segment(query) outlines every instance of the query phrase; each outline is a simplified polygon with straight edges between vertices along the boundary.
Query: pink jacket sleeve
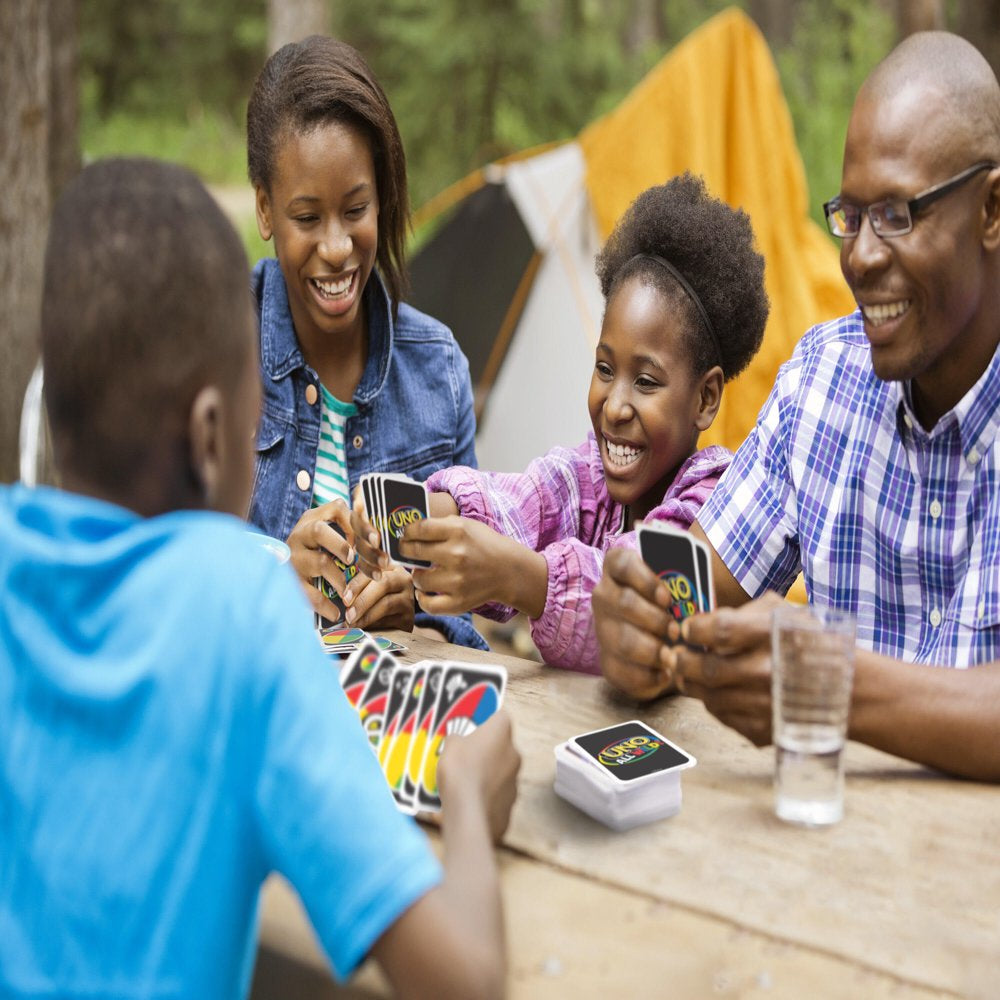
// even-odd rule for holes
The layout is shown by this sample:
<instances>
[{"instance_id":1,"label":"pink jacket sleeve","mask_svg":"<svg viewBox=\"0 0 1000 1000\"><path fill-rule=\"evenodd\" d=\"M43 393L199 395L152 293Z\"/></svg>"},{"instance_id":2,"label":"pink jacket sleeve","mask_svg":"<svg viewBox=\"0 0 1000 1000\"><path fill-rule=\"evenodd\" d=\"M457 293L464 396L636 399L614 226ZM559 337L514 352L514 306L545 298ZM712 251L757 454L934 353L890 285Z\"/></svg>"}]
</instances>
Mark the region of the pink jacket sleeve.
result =
<instances>
[{"instance_id":1,"label":"pink jacket sleeve","mask_svg":"<svg viewBox=\"0 0 1000 1000\"><path fill-rule=\"evenodd\" d=\"M609 534L589 545L579 539L569 538L548 546L543 553L549 568L549 580L546 604L541 616L531 622L533 640L547 664L594 674L600 674L599 653L591 605L592 591L601 577L605 551L622 546L638 548L635 530L620 534ZM682 466L666 494L663 503L650 512L647 519L665 521L687 531L732 457L728 450L714 446L696 453Z\"/></svg>"}]
</instances>

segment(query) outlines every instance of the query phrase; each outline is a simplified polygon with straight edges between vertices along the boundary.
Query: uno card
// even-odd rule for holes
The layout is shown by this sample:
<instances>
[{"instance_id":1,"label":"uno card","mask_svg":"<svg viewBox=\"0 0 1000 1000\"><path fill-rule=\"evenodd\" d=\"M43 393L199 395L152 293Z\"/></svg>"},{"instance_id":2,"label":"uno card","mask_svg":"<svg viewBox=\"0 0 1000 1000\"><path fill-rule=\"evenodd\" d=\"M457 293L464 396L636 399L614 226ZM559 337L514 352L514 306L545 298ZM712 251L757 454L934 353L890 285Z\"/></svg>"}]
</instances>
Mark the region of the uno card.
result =
<instances>
[{"instance_id":1,"label":"uno card","mask_svg":"<svg viewBox=\"0 0 1000 1000\"><path fill-rule=\"evenodd\" d=\"M415 733L419 705L427 674L427 665L423 661L410 668L403 704L398 714L390 725L391 730L384 733L379 748L379 761L388 784L397 802L403 805L412 805L412 797L405 797L404 778L408 755Z\"/></svg>"},{"instance_id":2,"label":"uno card","mask_svg":"<svg viewBox=\"0 0 1000 1000\"><path fill-rule=\"evenodd\" d=\"M329 653L341 656L355 652L359 648L367 641L372 641L372 637L361 628L345 626L336 626L320 630L320 640L324 650Z\"/></svg>"},{"instance_id":3,"label":"uno card","mask_svg":"<svg viewBox=\"0 0 1000 1000\"><path fill-rule=\"evenodd\" d=\"M638 525L637 532L640 551L643 559L667 586L673 600L672 612L678 622L704 609L695 550L691 536L684 532L654 522Z\"/></svg>"},{"instance_id":4,"label":"uno card","mask_svg":"<svg viewBox=\"0 0 1000 1000\"><path fill-rule=\"evenodd\" d=\"M507 673L505 667L462 663L445 663L432 722L428 735L417 791L417 804L423 809L439 809L441 804L437 784L437 765L447 735L468 735L494 714L501 704L506 682Z\"/></svg>"},{"instance_id":5,"label":"uno card","mask_svg":"<svg viewBox=\"0 0 1000 1000\"><path fill-rule=\"evenodd\" d=\"M707 612L714 609L714 589L711 571L711 560L707 545L699 539L692 535L692 541L695 547L698 573L700 594L702 599L702 610Z\"/></svg>"},{"instance_id":6,"label":"uno card","mask_svg":"<svg viewBox=\"0 0 1000 1000\"><path fill-rule=\"evenodd\" d=\"M410 560L402 556L399 550L399 543L408 524L428 518L428 497L425 485L403 476L383 476L381 481L383 505L383 538L389 557L399 564L413 568L418 567L429 567L430 563L425 560Z\"/></svg>"},{"instance_id":7,"label":"uno card","mask_svg":"<svg viewBox=\"0 0 1000 1000\"><path fill-rule=\"evenodd\" d=\"M403 778L402 792L403 798L415 804L424 754L434 720L434 712L443 671L443 664L431 662L427 665L425 678L420 694L414 721L413 735L409 743Z\"/></svg>"},{"instance_id":8,"label":"uno card","mask_svg":"<svg viewBox=\"0 0 1000 1000\"><path fill-rule=\"evenodd\" d=\"M378 747L378 758L381 767L385 755L396 734L400 715L407 697L412 677L412 667L404 664L397 664L392 672L382 725L381 736Z\"/></svg>"},{"instance_id":9,"label":"uno card","mask_svg":"<svg viewBox=\"0 0 1000 1000\"><path fill-rule=\"evenodd\" d=\"M341 685L351 705L356 707L371 675L383 652L374 641L366 641L356 651L352 653L341 669L339 677Z\"/></svg>"},{"instance_id":10,"label":"uno card","mask_svg":"<svg viewBox=\"0 0 1000 1000\"><path fill-rule=\"evenodd\" d=\"M372 526L381 534L382 523L379 513L375 496L377 476L376 474L367 474L361 478L362 493L367 517Z\"/></svg>"},{"instance_id":11,"label":"uno card","mask_svg":"<svg viewBox=\"0 0 1000 1000\"><path fill-rule=\"evenodd\" d=\"M335 623L315 612L315 628L326 628L344 620L345 606L341 597L324 577L316 577L313 582L323 595L334 604L339 613ZM356 575L358 571L358 556L355 551L354 561L350 565L346 564L336 556L333 557L335 565L344 575L345 583L349 583ZM342 538L346 540L346 535L341 526L332 520L326 523Z\"/></svg>"},{"instance_id":12,"label":"uno card","mask_svg":"<svg viewBox=\"0 0 1000 1000\"><path fill-rule=\"evenodd\" d=\"M356 705L362 725L373 749L377 750L382 735L389 694L392 687L392 679L398 663L390 653L382 653L374 668Z\"/></svg>"},{"instance_id":13,"label":"uno card","mask_svg":"<svg viewBox=\"0 0 1000 1000\"><path fill-rule=\"evenodd\" d=\"M631 782L667 771L691 767L696 763L696 759L636 719L628 722L576 736L569 742L569 749L593 762L607 776L617 782Z\"/></svg>"}]
</instances>

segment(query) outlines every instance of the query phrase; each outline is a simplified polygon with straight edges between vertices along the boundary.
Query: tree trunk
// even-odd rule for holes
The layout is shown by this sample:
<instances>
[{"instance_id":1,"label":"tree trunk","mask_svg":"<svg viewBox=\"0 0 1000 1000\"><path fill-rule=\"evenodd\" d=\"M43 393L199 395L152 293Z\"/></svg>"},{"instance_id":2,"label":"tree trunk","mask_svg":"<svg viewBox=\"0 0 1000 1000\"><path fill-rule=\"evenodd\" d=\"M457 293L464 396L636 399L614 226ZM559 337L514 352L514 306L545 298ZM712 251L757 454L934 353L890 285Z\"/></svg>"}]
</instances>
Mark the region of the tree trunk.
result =
<instances>
[{"instance_id":1,"label":"tree trunk","mask_svg":"<svg viewBox=\"0 0 1000 1000\"><path fill-rule=\"evenodd\" d=\"M1000 77L1000 13L995 4L981 2L981 0L965 0L959 7L956 31L973 43L990 63L995 73Z\"/></svg>"},{"instance_id":2,"label":"tree trunk","mask_svg":"<svg viewBox=\"0 0 1000 1000\"><path fill-rule=\"evenodd\" d=\"M268 50L271 54L289 42L298 41L311 34L326 34L330 33L331 19L328 0L268 0Z\"/></svg>"},{"instance_id":3,"label":"tree trunk","mask_svg":"<svg viewBox=\"0 0 1000 1000\"><path fill-rule=\"evenodd\" d=\"M795 19L791 0L749 0L748 12L760 29L771 49L775 51L787 45L791 40L792 27Z\"/></svg>"},{"instance_id":4,"label":"tree trunk","mask_svg":"<svg viewBox=\"0 0 1000 1000\"><path fill-rule=\"evenodd\" d=\"M37 356L37 338L43 250L50 209L48 119L51 72L51 52L49 38L49 0L22 0L16 3L0 3L0 94L4 95L0 103L0 205L0 481L8 482L18 478L18 431L23 393Z\"/></svg>"},{"instance_id":5,"label":"tree trunk","mask_svg":"<svg viewBox=\"0 0 1000 1000\"><path fill-rule=\"evenodd\" d=\"M0 2L0 95L0 177L4 178L0 190L0 481L9 482L19 477L18 436L24 392L38 355L38 337L44 246L53 199L79 168L75 0L19 0L15 3ZM53 472L48 465L38 471L42 479L52 480Z\"/></svg>"},{"instance_id":6,"label":"tree trunk","mask_svg":"<svg viewBox=\"0 0 1000 1000\"><path fill-rule=\"evenodd\" d=\"M943 0L897 0L897 21L900 40L917 31L945 29L944 5Z\"/></svg>"}]
</instances>

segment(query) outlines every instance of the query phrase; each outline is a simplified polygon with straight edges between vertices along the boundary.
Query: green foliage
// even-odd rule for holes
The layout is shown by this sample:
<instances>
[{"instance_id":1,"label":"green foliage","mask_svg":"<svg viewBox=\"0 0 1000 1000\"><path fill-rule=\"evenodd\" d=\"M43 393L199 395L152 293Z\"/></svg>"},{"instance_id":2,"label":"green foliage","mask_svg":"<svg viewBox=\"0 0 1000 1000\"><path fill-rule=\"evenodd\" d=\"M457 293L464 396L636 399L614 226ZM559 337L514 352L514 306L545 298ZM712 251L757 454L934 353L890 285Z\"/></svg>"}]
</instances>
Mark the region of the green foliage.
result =
<instances>
[{"instance_id":1,"label":"green foliage","mask_svg":"<svg viewBox=\"0 0 1000 1000\"><path fill-rule=\"evenodd\" d=\"M627 0L338 0L332 3L337 33L362 51L379 76L397 116L407 150L412 202L416 207L475 168L507 154L577 134L588 123L612 108L673 45L727 4L727 0ZM212 184L245 185L244 113L247 96L266 53L266 0L147 0L89 0L80 6L81 120L84 154L88 158L115 153L150 154L189 164ZM894 42L894 26L887 4L863 0L788 0L794 20L789 44L774 52L808 175L811 207L819 220L822 200L837 191L844 134L853 97L864 75ZM253 259L265 252L250 220L246 231L248 251Z\"/></svg>"}]
</instances>

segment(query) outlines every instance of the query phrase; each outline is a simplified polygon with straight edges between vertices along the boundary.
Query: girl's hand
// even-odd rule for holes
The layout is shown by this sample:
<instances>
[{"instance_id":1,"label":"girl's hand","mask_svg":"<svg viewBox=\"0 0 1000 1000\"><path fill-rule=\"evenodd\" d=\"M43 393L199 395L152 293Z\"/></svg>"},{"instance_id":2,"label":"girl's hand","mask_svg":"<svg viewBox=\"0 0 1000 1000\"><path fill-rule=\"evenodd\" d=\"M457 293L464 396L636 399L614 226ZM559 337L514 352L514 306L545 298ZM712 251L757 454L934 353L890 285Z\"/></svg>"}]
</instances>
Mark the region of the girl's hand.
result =
<instances>
[{"instance_id":1,"label":"girl's hand","mask_svg":"<svg viewBox=\"0 0 1000 1000\"><path fill-rule=\"evenodd\" d=\"M345 588L344 566L351 566L355 556L350 514L343 501L336 500L305 512L299 520L286 540L290 550L290 562L302 584L308 600L314 610L330 621L339 621L341 612L315 586L316 577L323 577L337 593L342 595ZM328 522L335 522L345 534L339 534ZM334 559L342 562L339 567Z\"/></svg>"},{"instance_id":2,"label":"girl's hand","mask_svg":"<svg viewBox=\"0 0 1000 1000\"><path fill-rule=\"evenodd\" d=\"M415 522L407 526L400 544L400 552L408 558L424 559L432 563L431 568L413 570L413 579L419 605L426 612L437 614L457 614L491 603L505 604L537 618L544 608L547 586L547 564L542 556L477 521L451 514Z\"/></svg>"},{"instance_id":3,"label":"girl's hand","mask_svg":"<svg viewBox=\"0 0 1000 1000\"><path fill-rule=\"evenodd\" d=\"M345 621L349 625L367 629L385 629L394 628L412 632L414 621L414 591L409 572L403 567L393 565L381 572L378 580L373 580L363 572L359 572L344 589Z\"/></svg>"}]
</instances>

